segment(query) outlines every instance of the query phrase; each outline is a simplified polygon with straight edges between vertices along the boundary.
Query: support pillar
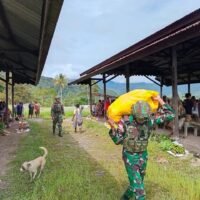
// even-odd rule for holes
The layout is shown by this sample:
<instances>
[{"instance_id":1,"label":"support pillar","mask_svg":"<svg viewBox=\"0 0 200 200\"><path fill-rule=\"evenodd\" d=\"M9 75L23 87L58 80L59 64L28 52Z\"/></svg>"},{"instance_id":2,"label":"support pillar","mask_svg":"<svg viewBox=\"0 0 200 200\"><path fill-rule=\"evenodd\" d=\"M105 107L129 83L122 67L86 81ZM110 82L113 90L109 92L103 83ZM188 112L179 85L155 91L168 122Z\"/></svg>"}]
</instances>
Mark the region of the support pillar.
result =
<instances>
[{"instance_id":1,"label":"support pillar","mask_svg":"<svg viewBox=\"0 0 200 200\"><path fill-rule=\"evenodd\" d=\"M90 80L89 87L89 95L90 109L90 113L92 117L92 87L91 82Z\"/></svg>"},{"instance_id":2,"label":"support pillar","mask_svg":"<svg viewBox=\"0 0 200 200\"><path fill-rule=\"evenodd\" d=\"M15 85L14 80L14 75L12 71L12 115L14 118L14 83Z\"/></svg>"},{"instance_id":3,"label":"support pillar","mask_svg":"<svg viewBox=\"0 0 200 200\"><path fill-rule=\"evenodd\" d=\"M106 92L106 81L105 74L103 74L103 82L104 96L104 103L103 107L105 105L106 99L106 95L107 97ZM104 119L106 116L105 117L106 114L104 109L104 111Z\"/></svg>"},{"instance_id":4,"label":"support pillar","mask_svg":"<svg viewBox=\"0 0 200 200\"><path fill-rule=\"evenodd\" d=\"M173 128L173 132L174 136L175 136L179 137L178 120L178 100L177 83L177 56L176 47L174 47L176 46L172 47L172 85L173 101L173 107L175 110L175 116Z\"/></svg>"},{"instance_id":5,"label":"support pillar","mask_svg":"<svg viewBox=\"0 0 200 200\"><path fill-rule=\"evenodd\" d=\"M9 72L7 69L6 74L6 105L5 118L5 123L7 126L8 127L9 126L8 121L8 113L7 115L8 111L8 90L9 76Z\"/></svg>"},{"instance_id":6,"label":"support pillar","mask_svg":"<svg viewBox=\"0 0 200 200\"><path fill-rule=\"evenodd\" d=\"M163 78L161 76L161 80L160 91L160 95L162 98L163 94Z\"/></svg>"},{"instance_id":7,"label":"support pillar","mask_svg":"<svg viewBox=\"0 0 200 200\"><path fill-rule=\"evenodd\" d=\"M191 93L190 80L190 75L188 75L188 93Z\"/></svg>"},{"instance_id":8,"label":"support pillar","mask_svg":"<svg viewBox=\"0 0 200 200\"><path fill-rule=\"evenodd\" d=\"M130 70L129 66L130 65L126 66L126 76L125 74L126 82L126 92L129 92L130 90Z\"/></svg>"}]
</instances>

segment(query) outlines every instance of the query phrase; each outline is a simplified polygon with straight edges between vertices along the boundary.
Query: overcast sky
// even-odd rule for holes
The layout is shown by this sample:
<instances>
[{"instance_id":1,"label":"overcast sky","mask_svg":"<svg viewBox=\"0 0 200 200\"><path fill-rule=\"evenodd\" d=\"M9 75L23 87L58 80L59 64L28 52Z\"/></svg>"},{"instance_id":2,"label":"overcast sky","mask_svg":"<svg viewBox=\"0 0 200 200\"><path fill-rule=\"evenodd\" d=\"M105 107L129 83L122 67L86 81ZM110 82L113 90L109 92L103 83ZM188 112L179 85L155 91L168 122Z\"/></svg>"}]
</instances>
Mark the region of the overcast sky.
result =
<instances>
[{"instance_id":1,"label":"overcast sky","mask_svg":"<svg viewBox=\"0 0 200 200\"><path fill-rule=\"evenodd\" d=\"M153 33L163 28L169 24L179 19L200 7L200 0L119 0L64 0L64 2L56 28L43 72L43 76L54 77L60 73L66 75L68 79L78 79L80 73L94 66L122 50L130 46ZM132 82L145 81L149 81L144 78L135 78L131 78ZM119 78L114 81L123 81Z\"/></svg>"}]
</instances>

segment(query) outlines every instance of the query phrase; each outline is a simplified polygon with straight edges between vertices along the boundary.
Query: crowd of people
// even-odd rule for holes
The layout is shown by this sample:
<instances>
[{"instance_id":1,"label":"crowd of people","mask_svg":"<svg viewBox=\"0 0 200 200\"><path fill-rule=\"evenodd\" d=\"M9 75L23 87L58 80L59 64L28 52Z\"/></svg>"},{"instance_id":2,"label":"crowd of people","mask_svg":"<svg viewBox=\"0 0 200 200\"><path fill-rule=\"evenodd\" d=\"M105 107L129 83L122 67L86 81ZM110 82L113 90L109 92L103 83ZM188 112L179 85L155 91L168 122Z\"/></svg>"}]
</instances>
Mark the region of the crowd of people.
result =
<instances>
[{"instance_id":1,"label":"crowd of people","mask_svg":"<svg viewBox=\"0 0 200 200\"><path fill-rule=\"evenodd\" d=\"M107 112L108 109L110 105L110 104L115 100L110 98L108 96L105 101L103 100L99 100L98 103L92 105L92 115L98 119L98 120L103 117L106 116Z\"/></svg>"},{"instance_id":2,"label":"crowd of people","mask_svg":"<svg viewBox=\"0 0 200 200\"><path fill-rule=\"evenodd\" d=\"M18 130L27 129L28 129L28 124L24 119L24 106L23 102L14 103L13 108L13 114L10 109L11 108L6 109L6 105L5 101L0 101L0 132L2 133L6 130L3 128L7 128L10 126L10 122L17 121L19 122L19 126ZM35 113L35 118L39 117L40 111L40 105L36 100L33 104L31 101L28 105L28 118L32 118Z\"/></svg>"},{"instance_id":3,"label":"crowd of people","mask_svg":"<svg viewBox=\"0 0 200 200\"><path fill-rule=\"evenodd\" d=\"M184 122L192 122L190 121L200 122L200 100L196 99L196 97L191 95L191 93L186 93L185 96L184 100L178 99L178 112L179 126L179 130L181 130L183 128ZM169 106L173 107L173 103L171 98L168 98L168 97L164 95L163 98L166 104L171 105ZM171 121L170 123L166 123L165 122L164 127L172 129L173 124Z\"/></svg>"},{"instance_id":4,"label":"crowd of people","mask_svg":"<svg viewBox=\"0 0 200 200\"><path fill-rule=\"evenodd\" d=\"M181 100L179 97L178 102L178 110L179 126L180 131L183 128L184 122L188 122L193 121L200 122L200 99L198 99L194 96L191 95L191 93L186 93L185 96L185 98ZM108 97L107 97L105 101L100 99L98 102L92 105L92 116L96 117L97 121L98 120L106 118L106 114L109 107L114 100ZM165 95L162 98L165 103L169 105L173 108L173 100ZM161 127L169 129L172 129L173 125L173 122L165 122L164 124L159 127Z\"/></svg>"}]
</instances>

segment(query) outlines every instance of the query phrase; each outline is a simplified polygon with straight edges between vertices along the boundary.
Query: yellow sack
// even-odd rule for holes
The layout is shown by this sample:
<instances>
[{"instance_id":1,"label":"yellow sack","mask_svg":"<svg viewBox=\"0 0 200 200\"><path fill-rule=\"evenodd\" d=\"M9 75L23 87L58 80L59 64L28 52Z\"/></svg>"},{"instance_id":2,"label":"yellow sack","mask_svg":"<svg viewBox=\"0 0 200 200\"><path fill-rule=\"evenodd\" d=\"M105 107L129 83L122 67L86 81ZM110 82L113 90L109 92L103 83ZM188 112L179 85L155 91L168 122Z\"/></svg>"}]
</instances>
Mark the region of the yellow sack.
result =
<instances>
[{"instance_id":1,"label":"yellow sack","mask_svg":"<svg viewBox=\"0 0 200 200\"><path fill-rule=\"evenodd\" d=\"M153 101L151 97L156 96L158 96L158 92L156 91L141 89L138 89L131 91L122 95L115 100L109 107L107 113L108 118L110 118L116 122L117 122L121 119L122 115L130 115L131 113L131 109L134 103L135 104L137 101L142 100L148 102L151 108L152 112L156 112L156 111L158 107L158 103L157 101Z\"/></svg>"}]
</instances>

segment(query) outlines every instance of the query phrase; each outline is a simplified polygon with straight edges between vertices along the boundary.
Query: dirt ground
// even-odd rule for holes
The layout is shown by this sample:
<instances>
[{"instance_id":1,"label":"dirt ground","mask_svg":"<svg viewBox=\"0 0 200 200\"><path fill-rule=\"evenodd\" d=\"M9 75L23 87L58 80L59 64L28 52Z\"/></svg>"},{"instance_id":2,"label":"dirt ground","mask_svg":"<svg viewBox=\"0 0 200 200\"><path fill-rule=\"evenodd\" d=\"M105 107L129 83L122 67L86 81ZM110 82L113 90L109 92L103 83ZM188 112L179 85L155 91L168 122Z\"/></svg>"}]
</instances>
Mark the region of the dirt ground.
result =
<instances>
[{"instance_id":1,"label":"dirt ground","mask_svg":"<svg viewBox=\"0 0 200 200\"><path fill-rule=\"evenodd\" d=\"M21 137L21 133L17 133L16 129L18 128L18 123L16 122L14 122L10 124L10 128L7 128L4 133L5 134L0 134L0 176L2 176L6 174L6 171L9 161L15 157L15 153L18 146L20 137ZM7 185L7 183L6 183L1 180L0 181L0 189L4 189Z\"/></svg>"}]
</instances>

